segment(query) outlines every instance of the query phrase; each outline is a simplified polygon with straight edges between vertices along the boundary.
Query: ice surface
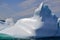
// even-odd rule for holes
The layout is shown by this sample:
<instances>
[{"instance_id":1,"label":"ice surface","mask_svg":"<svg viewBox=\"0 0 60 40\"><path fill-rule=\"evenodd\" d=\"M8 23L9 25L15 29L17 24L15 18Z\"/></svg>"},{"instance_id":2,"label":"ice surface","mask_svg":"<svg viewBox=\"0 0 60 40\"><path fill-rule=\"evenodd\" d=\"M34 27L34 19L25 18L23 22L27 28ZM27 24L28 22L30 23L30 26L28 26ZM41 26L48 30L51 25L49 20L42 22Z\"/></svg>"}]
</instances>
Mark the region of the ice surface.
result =
<instances>
[{"instance_id":1,"label":"ice surface","mask_svg":"<svg viewBox=\"0 0 60 40\"><path fill-rule=\"evenodd\" d=\"M13 18L8 18L5 20L0 21L0 31L6 28L13 26L14 24ZM4 21L5 21L5 22L4 23Z\"/></svg>"}]
</instances>

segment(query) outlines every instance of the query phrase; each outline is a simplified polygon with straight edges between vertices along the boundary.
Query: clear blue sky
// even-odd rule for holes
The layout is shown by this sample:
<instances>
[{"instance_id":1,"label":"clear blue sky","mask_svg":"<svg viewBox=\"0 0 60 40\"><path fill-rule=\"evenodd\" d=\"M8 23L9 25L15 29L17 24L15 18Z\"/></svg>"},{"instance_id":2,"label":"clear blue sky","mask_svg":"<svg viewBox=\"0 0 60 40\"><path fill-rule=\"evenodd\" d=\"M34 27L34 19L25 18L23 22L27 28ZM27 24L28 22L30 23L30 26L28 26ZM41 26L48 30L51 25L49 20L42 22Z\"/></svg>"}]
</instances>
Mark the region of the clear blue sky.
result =
<instances>
[{"instance_id":1,"label":"clear blue sky","mask_svg":"<svg viewBox=\"0 0 60 40\"><path fill-rule=\"evenodd\" d=\"M25 17L29 17L33 15L34 13L34 11L42 1L45 1L43 0L0 0L0 18L4 18L3 19L5 18L12 17L16 19L22 18ZM47 0L47 2L50 6L53 12L58 16L60 16L60 13L59 15L60 11L60 0L52 0L54 1L50 0Z\"/></svg>"}]
</instances>

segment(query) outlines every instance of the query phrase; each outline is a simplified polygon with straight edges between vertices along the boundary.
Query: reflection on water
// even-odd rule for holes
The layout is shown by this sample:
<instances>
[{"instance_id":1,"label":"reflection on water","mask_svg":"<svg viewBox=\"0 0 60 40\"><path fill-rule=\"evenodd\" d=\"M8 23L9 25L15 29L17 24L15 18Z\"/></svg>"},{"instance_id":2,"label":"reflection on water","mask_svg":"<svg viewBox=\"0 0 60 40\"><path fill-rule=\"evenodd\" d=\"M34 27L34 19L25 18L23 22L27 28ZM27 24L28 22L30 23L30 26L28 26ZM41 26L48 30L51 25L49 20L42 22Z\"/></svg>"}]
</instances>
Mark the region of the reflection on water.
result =
<instances>
[{"instance_id":1,"label":"reflection on water","mask_svg":"<svg viewBox=\"0 0 60 40\"><path fill-rule=\"evenodd\" d=\"M24 38L16 38L6 34L0 34L0 40L60 40L60 36L56 37L57 36L53 37L42 37L38 38L34 37Z\"/></svg>"}]
</instances>

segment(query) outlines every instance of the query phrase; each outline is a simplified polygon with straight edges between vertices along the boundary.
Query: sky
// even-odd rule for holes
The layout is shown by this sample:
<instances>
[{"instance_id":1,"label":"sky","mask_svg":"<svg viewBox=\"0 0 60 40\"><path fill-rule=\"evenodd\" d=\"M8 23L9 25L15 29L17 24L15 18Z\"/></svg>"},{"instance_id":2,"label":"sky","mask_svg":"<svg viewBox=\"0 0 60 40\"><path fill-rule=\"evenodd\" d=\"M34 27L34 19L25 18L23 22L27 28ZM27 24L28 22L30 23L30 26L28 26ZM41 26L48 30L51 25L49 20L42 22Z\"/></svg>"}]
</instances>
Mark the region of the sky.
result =
<instances>
[{"instance_id":1,"label":"sky","mask_svg":"<svg viewBox=\"0 0 60 40\"><path fill-rule=\"evenodd\" d=\"M16 20L22 18L29 17L33 16L34 12L34 10L38 7L41 2L46 1L47 5L48 4L54 14L55 13L59 18L60 16L60 0L52 0L54 1L50 0L0 0L0 19L4 19L12 17Z\"/></svg>"}]
</instances>

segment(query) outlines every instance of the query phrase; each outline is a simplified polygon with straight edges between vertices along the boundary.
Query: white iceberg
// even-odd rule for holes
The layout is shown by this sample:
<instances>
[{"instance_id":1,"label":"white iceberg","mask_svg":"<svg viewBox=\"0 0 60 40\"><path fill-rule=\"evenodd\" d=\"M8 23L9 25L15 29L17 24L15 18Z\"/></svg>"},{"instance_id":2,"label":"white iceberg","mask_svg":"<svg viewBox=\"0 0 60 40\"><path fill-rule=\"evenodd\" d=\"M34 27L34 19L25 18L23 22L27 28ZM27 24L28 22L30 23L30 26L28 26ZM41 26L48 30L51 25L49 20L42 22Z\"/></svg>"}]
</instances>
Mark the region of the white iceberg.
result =
<instances>
[{"instance_id":1,"label":"white iceberg","mask_svg":"<svg viewBox=\"0 0 60 40\"><path fill-rule=\"evenodd\" d=\"M42 27L43 23L41 20L43 20L41 19L43 18L38 15L35 14L40 14L36 12L38 11L42 9L40 8L44 5L43 4L42 2L40 6L42 6L38 8L40 9L38 10L36 8L34 16L29 18L26 18L18 20L14 26L9 28L3 29L5 30L0 31L0 33L8 34L15 37L25 37L36 36L35 31L37 29L41 27ZM36 10L37 10L37 11L36 11Z\"/></svg>"},{"instance_id":2,"label":"white iceberg","mask_svg":"<svg viewBox=\"0 0 60 40\"><path fill-rule=\"evenodd\" d=\"M34 36L41 37L52 36L56 36L57 33L56 33L58 29L57 25L58 21L57 23L58 18L54 15L53 14L49 8L48 5L46 5L42 2L39 7L35 10L34 15L33 17L28 18L20 19L11 27L5 29L1 31L0 32L1 33L7 34L15 37L22 38ZM11 24L10 21L9 23Z\"/></svg>"}]
</instances>

